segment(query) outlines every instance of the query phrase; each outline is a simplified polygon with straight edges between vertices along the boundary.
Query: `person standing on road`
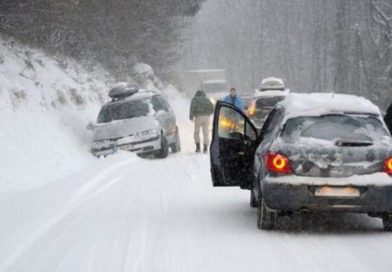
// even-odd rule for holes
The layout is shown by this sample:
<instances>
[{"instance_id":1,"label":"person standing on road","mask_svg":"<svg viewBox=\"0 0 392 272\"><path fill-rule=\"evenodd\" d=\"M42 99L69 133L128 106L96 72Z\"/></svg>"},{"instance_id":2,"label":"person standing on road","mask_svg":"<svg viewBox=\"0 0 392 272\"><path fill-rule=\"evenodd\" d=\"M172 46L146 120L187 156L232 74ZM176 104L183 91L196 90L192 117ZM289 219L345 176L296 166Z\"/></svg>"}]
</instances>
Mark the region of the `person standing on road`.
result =
<instances>
[{"instance_id":1,"label":"person standing on road","mask_svg":"<svg viewBox=\"0 0 392 272\"><path fill-rule=\"evenodd\" d=\"M235 88L231 88L230 90L230 94L224 98L224 102L231 104L237 107L238 109L243 110L244 107L242 98L241 97L237 95L237 92Z\"/></svg>"},{"instance_id":2,"label":"person standing on road","mask_svg":"<svg viewBox=\"0 0 392 272\"><path fill-rule=\"evenodd\" d=\"M204 147L203 151L205 154L208 150L209 138L209 133L210 115L213 114L214 108L213 104L210 100L206 95L204 91L198 90L192 100L190 110L190 120L194 122L194 138L196 146L196 151L197 153L201 151L200 146L201 141L200 136L200 131L202 128L203 134L203 143Z\"/></svg>"},{"instance_id":3,"label":"person standing on road","mask_svg":"<svg viewBox=\"0 0 392 272\"><path fill-rule=\"evenodd\" d=\"M387 110L387 112L384 118L384 120L390 132L392 133L392 103L391 103Z\"/></svg>"}]
</instances>

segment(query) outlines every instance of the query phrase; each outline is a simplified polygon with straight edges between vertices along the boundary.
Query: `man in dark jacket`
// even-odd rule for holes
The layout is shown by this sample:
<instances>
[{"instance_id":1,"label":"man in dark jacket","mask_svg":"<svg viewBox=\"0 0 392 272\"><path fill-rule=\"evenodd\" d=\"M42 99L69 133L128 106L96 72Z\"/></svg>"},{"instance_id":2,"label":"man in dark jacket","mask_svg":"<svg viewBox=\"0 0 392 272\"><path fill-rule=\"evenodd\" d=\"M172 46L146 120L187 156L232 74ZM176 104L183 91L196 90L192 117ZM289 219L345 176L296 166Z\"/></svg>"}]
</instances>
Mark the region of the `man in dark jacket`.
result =
<instances>
[{"instance_id":1,"label":"man in dark jacket","mask_svg":"<svg viewBox=\"0 0 392 272\"><path fill-rule=\"evenodd\" d=\"M211 101L206 95L204 91L198 90L195 95L191 102L190 115L190 120L194 122L195 126L194 127L194 138L196 146L196 152L200 152L200 141L201 143L200 134L200 130L203 129L203 136L204 152L206 153L208 149L209 139L209 133L210 115L213 114L214 107Z\"/></svg>"},{"instance_id":2,"label":"man in dark jacket","mask_svg":"<svg viewBox=\"0 0 392 272\"><path fill-rule=\"evenodd\" d=\"M392 102L391 104L387 110L387 112L384 118L384 120L390 132L392 133Z\"/></svg>"}]
</instances>

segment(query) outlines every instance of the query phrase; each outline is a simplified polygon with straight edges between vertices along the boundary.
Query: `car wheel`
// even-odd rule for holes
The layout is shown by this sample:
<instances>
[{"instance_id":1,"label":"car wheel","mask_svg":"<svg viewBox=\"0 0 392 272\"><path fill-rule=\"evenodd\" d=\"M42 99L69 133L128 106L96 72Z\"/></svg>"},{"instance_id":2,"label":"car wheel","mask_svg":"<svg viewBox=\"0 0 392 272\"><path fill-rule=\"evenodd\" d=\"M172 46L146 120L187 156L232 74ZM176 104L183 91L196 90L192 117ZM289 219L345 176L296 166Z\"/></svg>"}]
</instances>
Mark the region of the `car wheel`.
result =
<instances>
[{"instance_id":1,"label":"car wheel","mask_svg":"<svg viewBox=\"0 0 392 272\"><path fill-rule=\"evenodd\" d=\"M181 151L181 142L178 130L178 128L176 134L175 138L175 142L170 146L171 150L173 153L177 153Z\"/></svg>"},{"instance_id":2,"label":"car wheel","mask_svg":"<svg viewBox=\"0 0 392 272\"><path fill-rule=\"evenodd\" d=\"M250 192L250 207L255 208L257 207L257 202L256 197L253 191L253 189L251 189Z\"/></svg>"},{"instance_id":3,"label":"car wheel","mask_svg":"<svg viewBox=\"0 0 392 272\"><path fill-rule=\"evenodd\" d=\"M384 216L383 218L383 222L384 230L388 232L392 232L392 214L390 215Z\"/></svg>"},{"instance_id":4,"label":"car wheel","mask_svg":"<svg viewBox=\"0 0 392 272\"><path fill-rule=\"evenodd\" d=\"M138 157L143 158L143 159L148 158L148 154L142 154L144 153L140 154L137 154Z\"/></svg>"},{"instance_id":5,"label":"car wheel","mask_svg":"<svg viewBox=\"0 0 392 272\"><path fill-rule=\"evenodd\" d=\"M165 136L162 135L161 138L161 149L157 151L157 153L155 155L156 158L158 158L162 159L167 157L169 152L169 147L168 142Z\"/></svg>"},{"instance_id":6,"label":"car wheel","mask_svg":"<svg viewBox=\"0 0 392 272\"><path fill-rule=\"evenodd\" d=\"M265 203L264 200L260 200L258 204L257 215L257 225L259 229L266 230L271 230L276 228L277 223L278 219L278 215L277 212L268 208Z\"/></svg>"}]
</instances>

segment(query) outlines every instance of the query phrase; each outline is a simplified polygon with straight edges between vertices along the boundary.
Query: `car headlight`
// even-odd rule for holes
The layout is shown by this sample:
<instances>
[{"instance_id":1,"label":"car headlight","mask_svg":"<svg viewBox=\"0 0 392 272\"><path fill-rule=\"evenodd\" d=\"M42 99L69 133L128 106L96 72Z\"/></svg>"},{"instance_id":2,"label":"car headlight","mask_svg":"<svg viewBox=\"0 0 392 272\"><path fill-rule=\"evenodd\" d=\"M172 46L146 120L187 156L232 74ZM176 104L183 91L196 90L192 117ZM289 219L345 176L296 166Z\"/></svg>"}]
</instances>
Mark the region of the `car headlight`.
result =
<instances>
[{"instance_id":1,"label":"car headlight","mask_svg":"<svg viewBox=\"0 0 392 272\"><path fill-rule=\"evenodd\" d=\"M148 129L150 130L146 130L139 132L138 131L135 135L136 138L140 138L153 137L158 135L159 133L157 129Z\"/></svg>"}]
</instances>

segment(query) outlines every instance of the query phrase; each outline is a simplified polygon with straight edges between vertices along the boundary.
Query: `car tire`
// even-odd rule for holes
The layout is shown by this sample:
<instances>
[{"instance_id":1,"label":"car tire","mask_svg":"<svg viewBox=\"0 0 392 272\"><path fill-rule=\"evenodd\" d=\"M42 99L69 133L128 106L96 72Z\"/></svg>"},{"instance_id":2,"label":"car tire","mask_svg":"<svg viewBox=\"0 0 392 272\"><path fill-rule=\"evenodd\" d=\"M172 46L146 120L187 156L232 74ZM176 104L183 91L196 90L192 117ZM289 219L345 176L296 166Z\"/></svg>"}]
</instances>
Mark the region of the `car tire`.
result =
<instances>
[{"instance_id":1,"label":"car tire","mask_svg":"<svg viewBox=\"0 0 392 272\"><path fill-rule=\"evenodd\" d=\"M144 159L148 158L148 154L142 154L144 153L140 154L137 154L138 157Z\"/></svg>"},{"instance_id":2,"label":"car tire","mask_svg":"<svg viewBox=\"0 0 392 272\"><path fill-rule=\"evenodd\" d=\"M265 203L263 199L258 203L257 210L257 225L259 229L264 230L272 230L276 228L278 219L278 213L275 211L268 208Z\"/></svg>"},{"instance_id":3,"label":"car tire","mask_svg":"<svg viewBox=\"0 0 392 272\"><path fill-rule=\"evenodd\" d=\"M155 155L156 158L163 159L167 157L169 152L169 146L168 141L166 137L162 135L161 138L161 149L156 152Z\"/></svg>"},{"instance_id":4,"label":"car tire","mask_svg":"<svg viewBox=\"0 0 392 272\"><path fill-rule=\"evenodd\" d=\"M383 218L383 222L384 230L388 232L392 232L392 214L390 215L384 216Z\"/></svg>"},{"instance_id":5,"label":"car tire","mask_svg":"<svg viewBox=\"0 0 392 272\"><path fill-rule=\"evenodd\" d=\"M253 189L251 189L250 192L250 207L255 208L257 207L257 200L255 195L253 191Z\"/></svg>"},{"instance_id":6,"label":"car tire","mask_svg":"<svg viewBox=\"0 0 392 272\"><path fill-rule=\"evenodd\" d=\"M178 130L178 128L176 134L175 138L175 142L170 146L171 150L173 153L177 153L181 151L181 142Z\"/></svg>"}]
</instances>

